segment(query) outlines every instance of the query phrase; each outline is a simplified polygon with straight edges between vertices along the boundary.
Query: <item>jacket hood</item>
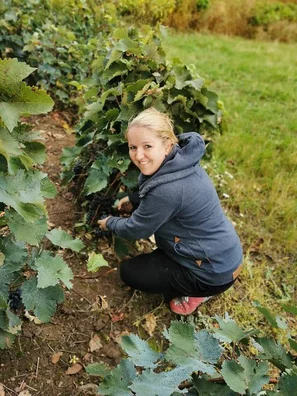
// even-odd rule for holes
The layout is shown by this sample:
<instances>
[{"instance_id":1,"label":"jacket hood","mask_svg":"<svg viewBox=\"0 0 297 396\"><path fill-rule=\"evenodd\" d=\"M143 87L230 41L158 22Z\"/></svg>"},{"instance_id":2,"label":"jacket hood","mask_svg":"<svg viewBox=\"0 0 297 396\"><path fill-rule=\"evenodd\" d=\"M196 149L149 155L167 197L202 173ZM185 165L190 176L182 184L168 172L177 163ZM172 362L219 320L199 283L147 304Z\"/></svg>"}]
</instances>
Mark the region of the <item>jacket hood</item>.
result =
<instances>
[{"instance_id":1,"label":"jacket hood","mask_svg":"<svg viewBox=\"0 0 297 396\"><path fill-rule=\"evenodd\" d=\"M178 144L175 145L172 150L156 173L148 177L140 173L139 180L139 196L143 198L149 190L159 185L171 182L188 176L195 172L195 167L199 162L204 154L205 150L205 144L201 136L195 132L188 132L178 136Z\"/></svg>"}]
</instances>

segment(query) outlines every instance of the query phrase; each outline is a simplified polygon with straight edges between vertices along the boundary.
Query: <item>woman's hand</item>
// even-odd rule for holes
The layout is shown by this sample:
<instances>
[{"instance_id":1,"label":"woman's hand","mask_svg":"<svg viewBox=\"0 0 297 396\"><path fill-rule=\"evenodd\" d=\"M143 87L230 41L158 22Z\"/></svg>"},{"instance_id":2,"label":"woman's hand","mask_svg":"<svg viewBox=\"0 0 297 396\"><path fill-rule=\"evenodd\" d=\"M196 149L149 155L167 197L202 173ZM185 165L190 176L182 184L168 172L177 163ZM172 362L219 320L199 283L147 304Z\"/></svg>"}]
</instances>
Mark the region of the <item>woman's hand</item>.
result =
<instances>
[{"instance_id":1,"label":"woman's hand","mask_svg":"<svg viewBox=\"0 0 297 396\"><path fill-rule=\"evenodd\" d=\"M109 216L103 219L99 220L98 219L98 224L100 228L100 229L104 230L108 230L107 226L106 228L106 224L107 220L112 216Z\"/></svg>"},{"instance_id":2,"label":"woman's hand","mask_svg":"<svg viewBox=\"0 0 297 396\"><path fill-rule=\"evenodd\" d=\"M121 212L125 212L127 213L132 212L133 208L133 207L130 201L128 196L126 196L119 200L117 207L117 209Z\"/></svg>"}]
</instances>

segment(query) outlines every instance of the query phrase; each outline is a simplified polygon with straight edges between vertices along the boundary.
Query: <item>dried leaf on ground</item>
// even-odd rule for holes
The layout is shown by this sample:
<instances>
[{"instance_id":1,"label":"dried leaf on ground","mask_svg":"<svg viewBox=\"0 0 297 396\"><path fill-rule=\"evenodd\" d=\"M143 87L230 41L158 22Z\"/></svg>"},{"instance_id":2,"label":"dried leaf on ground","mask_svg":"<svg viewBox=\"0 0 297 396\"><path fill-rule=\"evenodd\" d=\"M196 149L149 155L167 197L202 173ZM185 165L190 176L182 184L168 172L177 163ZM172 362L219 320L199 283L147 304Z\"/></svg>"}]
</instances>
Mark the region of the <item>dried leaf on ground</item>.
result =
<instances>
[{"instance_id":1,"label":"dried leaf on ground","mask_svg":"<svg viewBox=\"0 0 297 396\"><path fill-rule=\"evenodd\" d=\"M108 309L109 306L105 296L98 295L97 297L96 295L96 299L95 301L92 305L92 307L91 311L99 312L104 310Z\"/></svg>"},{"instance_id":2,"label":"dried leaf on ground","mask_svg":"<svg viewBox=\"0 0 297 396\"><path fill-rule=\"evenodd\" d=\"M156 327L157 321L156 323L156 318L153 313L152 313L145 316L145 322L142 326L148 333L151 337L152 336Z\"/></svg>"},{"instance_id":3,"label":"dried leaf on ground","mask_svg":"<svg viewBox=\"0 0 297 396\"><path fill-rule=\"evenodd\" d=\"M21 392L17 395L20 396L31 396L31 393L27 390Z\"/></svg>"},{"instance_id":4,"label":"dried leaf on ground","mask_svg":"<svg viewBox=\"0 0 297 396\"><path fill-rule=\"evenodd\" d=\"M102 346L101 341L98 335L96 335L90 340L89 345L90 351L92 352L101 348Z\"/></svg>"},{"instance_id":5,"label":"dried leaf on ground","mask_svg":"<svg viewBox=\"0 0 297 396\"><path fill-rule=\"evenodd\" d=\"M63 354L63 352L58 352L52 355L52 363L55 364L58 362Z\"/></svg>"},{"instance_id":6,"label":"dried leaf on ground","mask_svg":"<svg viewBox=\"0 0 297 396\"><path fill-rule=\"evenodd\" d=\"M124 313L120 312L121 313L112 315L111 320L113 323L116 322L124 320L126 315Z\"/></svg>"},{"instance_id":7,"label":"dried leaf on ground","mask_svg":"<svg viewBox=\"0 0 297 396\"><path fill-rule=\"evenodd\" d=\"M76 374L80 371L82 370L83 366L81 365L82 364L76 363L75 364L68 368L68 370L66 372L67 375L72 375Z\"/></svg>"}]
</instances>

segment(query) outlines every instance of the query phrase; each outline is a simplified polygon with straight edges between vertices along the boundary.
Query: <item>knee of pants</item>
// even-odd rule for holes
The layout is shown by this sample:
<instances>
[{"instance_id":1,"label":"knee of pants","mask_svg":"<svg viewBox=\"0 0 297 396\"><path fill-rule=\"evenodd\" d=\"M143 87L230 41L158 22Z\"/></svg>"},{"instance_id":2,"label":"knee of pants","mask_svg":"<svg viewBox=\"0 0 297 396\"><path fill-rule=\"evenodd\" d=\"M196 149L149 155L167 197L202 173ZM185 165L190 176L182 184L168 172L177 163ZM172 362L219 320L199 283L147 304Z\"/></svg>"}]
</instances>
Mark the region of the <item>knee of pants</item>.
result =
<instances>
[{"instance_id":1,"label":"knee of pants","mask_svg":"<svg viewBox=\"0 0 297 396\"><path fill-rule=\"evenodd\" d=\"M133 274L129 261L130 260L126 261L125 261L120 264L120 276L121 278L127 285L132 286L132 272Z\"/></svg>"}]
</instances>

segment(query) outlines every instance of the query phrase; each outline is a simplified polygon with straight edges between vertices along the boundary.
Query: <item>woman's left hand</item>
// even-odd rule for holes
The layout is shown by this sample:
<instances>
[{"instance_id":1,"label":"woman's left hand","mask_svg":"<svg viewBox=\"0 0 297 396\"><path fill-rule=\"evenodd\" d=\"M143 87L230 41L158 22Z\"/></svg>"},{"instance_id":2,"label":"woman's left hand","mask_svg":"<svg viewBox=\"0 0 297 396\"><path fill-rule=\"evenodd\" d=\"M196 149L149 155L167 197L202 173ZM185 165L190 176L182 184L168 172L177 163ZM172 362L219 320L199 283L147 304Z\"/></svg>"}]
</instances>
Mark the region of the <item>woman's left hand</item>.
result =
<instances>
[{"instance_id":1,"label":"woman's left hand","mask_svg":"<svg viewBox=\"0 0 297 396\"><path fill-rule=\"evenodd\" d=\"M103 219L99 220L98 219L98 224L101 229L103 230L107 230L108 228L107 229L106 224L107 220L112 216L109 216Z\"/></svg>"}]
</instances>

